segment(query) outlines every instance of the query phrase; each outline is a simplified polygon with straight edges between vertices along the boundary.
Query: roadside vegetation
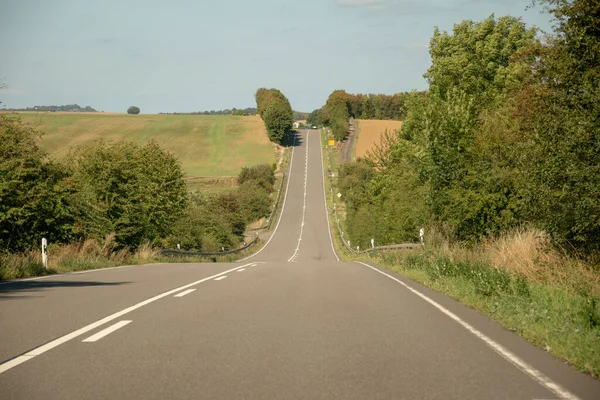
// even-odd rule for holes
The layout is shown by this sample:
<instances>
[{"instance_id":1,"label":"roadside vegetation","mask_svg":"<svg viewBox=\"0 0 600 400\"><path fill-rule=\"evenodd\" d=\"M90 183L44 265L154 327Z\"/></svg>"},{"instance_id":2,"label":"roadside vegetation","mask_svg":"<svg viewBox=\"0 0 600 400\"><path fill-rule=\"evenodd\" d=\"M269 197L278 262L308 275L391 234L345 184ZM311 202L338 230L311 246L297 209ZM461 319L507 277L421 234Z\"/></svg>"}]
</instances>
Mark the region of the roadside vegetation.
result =
<instances>
[{"instance_id":1,"label":"roadside vegetation","mask_svg":"<svg viewBox=\"0 0 600 400\"><path fill-rule=\"evenodd\" d=\"M588 0L540 0L555 17L555 33L542 37L516 17L492 17L480 22L462 21L450 32L435 31L430 43L431 65L425 75L430 87L425 93L412 93L405 99L406 114L401 129L383 135L380 143L362 159L341 166L336 183L344 201L341 211L343 230L355 247L368 248L372 237L378 245L419 241L419 228L425 227L425 249L419 251L383 252L359 256L404 274L488 314L519 334L595 377L600 377L600 144L600 108L600 40L597 34L598 4Z\"/></svg>"},{"instance_id":2,"label":"roadside vegetation","mask_svg":"<svg viewBox=\"0 0 600 400\"><path fill-rule=\"evenodd\" d=\"M377 94L350 94L342 90L335 90L328 98L325 105L321 108L313 111L308 117L307 122L311 125L316 125L320 126L325 125L330 128L334 140L341 141L345 139L348 133L349 123L349 118L368 120L401 120L405 118L406 114L406 102L411 93L398 93L393 95Z\"/></svg>"},{"instance_id":3,"label":"roadside vegetation","mask_svg":"<svg viewBox=\"0 0 600 400\"><path fill-rule=\"evenodd\" d=\"M71 149L62 157L51 158L42 147L43 133L17 114L0 114L0 197L0 279L11 279L42 274L173 259L160 256L160 248L177 248L205 253L235 250L250 240L243 234L249 225L270 215L276 195L274 191L276 163L267 163L241 168L233 183L222 190L188 190L182 165L175 155L151 140L143 144L127 141L89 140ZM48 239L49 269L43 267L39 247L42 236ZM236 255L201 258L205 261L232 260ZM277 146L280 159L284 157L284 149ZM228 118L224 117L193 117L198 118Z\"/></svg>"}]
</instances>

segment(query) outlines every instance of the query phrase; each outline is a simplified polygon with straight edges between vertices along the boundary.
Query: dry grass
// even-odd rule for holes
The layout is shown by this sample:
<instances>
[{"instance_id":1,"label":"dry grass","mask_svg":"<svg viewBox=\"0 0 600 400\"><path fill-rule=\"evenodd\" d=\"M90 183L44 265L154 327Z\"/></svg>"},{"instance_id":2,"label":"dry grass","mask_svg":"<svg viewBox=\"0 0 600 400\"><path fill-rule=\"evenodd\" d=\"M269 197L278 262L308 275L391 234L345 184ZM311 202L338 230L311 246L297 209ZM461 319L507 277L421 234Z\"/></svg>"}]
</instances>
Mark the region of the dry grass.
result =
<instances>
[{"instance_id":1,"label":"dry grass","mask_svg":"<svg viewBox=\"0 0 600 400\"><path fill-rule=\"evenodd\" d=\"M358 127L359 131L358 140L356 146L356 157L365 157L368 151L373 149L376 145L380 144L381 138L386 129L390 132L399 129L402 125L402 121L390 120L358 120Z\"/></svg>"},{"instance_id":2,"label":"dry grass","mask_svg":"<svg viewBox=\"0 0 600 400\"><path fill-rule=\"evenodd\" d=\"M102 268L127 264L137 264L153 262L159 255L159 251L147 243L140 245L134 253L126 249L115 250L114 234L106 236L103 241L89 239L79 242L61 245L50 245L48 249L48 270L44 269L40 250L33 250L25 253L0 256L0 279L14 279L32 276L81 270Z\"/></svg>"},{"instance_id":3,"label":"dry grass","mask_svg":"<svg viewBox=\"0 0 600 400\"><path fill-rule=\"evenodd\" d=\"M530 282L548 284L570 290L578 290L582 289L595 296L600 297L600 274L594 271L593 267L581 259L569 255L552 245L549 237L545 232L532 228L521 228L508 232L497 238L493 238L488 240L480 246L473 248L449 241L442 228L429 228L426 237L427 241L439 254L447 257L452 261L476 263L484 263L498 269L504 270L514 275L522 275Z\"/></svg>"},{"instance_id":4,"label":"dry grass","mask_svg":"<svg viewBox=\"0 0 600 400\"><path fill-rule=\"evenodd\" d=\"M526 277L529 281L539 283L546 283L571 289L587 288L594 295L600 297L600 275L594 272L592 267L580 259L569 256L552 246L549 236L540 230L529 228L517 229L489 242L484 246L483 250L489 260L490 264L497 268L502 269L514 274L520 274Z\"/></svg>"}]
</instances>

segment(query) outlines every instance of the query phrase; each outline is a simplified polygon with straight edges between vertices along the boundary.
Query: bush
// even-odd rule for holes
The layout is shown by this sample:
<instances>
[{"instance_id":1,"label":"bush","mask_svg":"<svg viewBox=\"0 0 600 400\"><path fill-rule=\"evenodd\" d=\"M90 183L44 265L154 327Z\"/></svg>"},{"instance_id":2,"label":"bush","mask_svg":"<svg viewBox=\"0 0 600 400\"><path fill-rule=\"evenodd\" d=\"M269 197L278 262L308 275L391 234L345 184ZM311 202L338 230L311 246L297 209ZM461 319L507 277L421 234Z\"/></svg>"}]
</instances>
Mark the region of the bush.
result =
<instances>
[{"instance_id":1,"label":"bush","mask_svg":"<svg viewBox=\"0 0 600 400\"><path fill-rule=\"evenodd\" d=\"M138 107L134 106L130 106L127 111L128 114L131 114L136 115L140 113L140 109Z\"/></svg>"},{"instance_id":2,"label":"bush","mask_svg":"<svg viewBox=\"0 0 600 400\"><path fill-rule=\"evenodd\" d=\"M272 202L268 191L263 187L259 185L256 185L254 181L246 181L240 185L236 192L240 212L247 223L254 221L267 216L271 209L271 204Z\"/></svg>"},{"instance_id":3,"label":"bush","mask_svg":"<svg viewBox=\"0 0 600 400\"><path fill-rule=\"evenodd\" d=\"M75 191L73 198L73 209L76 219L76 229L82 237L100 239L113 232L117 235L115 241L121 246L136 246L146 241L153 241L167 236L174 222L182 215L186 202L186 190L180 165L173 155L163 150L154 141L143 147L127 142L112 144L103 141L99 141L92 144L78 148L70 155L73 162L72 185Z\"/></svg>"},{"instance_id":4,"label":"bush","mask_svg":"<svg viewBox=\"0 0 600 400\"><path fill-rule=\"evenodd\" d=\"M238 184L242 185L247 182L251 182L260 186L266 190L271 191L273 187L275 180L274 168L266 164L262 164L249 167L243 167L238 176L237 180Z\"/></svg>"},{"instance_id":5,"label":"bush","mask_svg":"<svg viewBox=\"0 0 600 400\"><path fill-rule=\"evenodd\" d=\"M220 251L223 246L226 250L236 248L242 237L245 227L245 222L238 209L238 204L236 198L232 193L215 196L206 196L199 193L189 194L188 206L183 214L175 223L171 233L163 243L165 247L175 248L178 243L182 249L206 252Z\"/></svg>"}]
</instances>

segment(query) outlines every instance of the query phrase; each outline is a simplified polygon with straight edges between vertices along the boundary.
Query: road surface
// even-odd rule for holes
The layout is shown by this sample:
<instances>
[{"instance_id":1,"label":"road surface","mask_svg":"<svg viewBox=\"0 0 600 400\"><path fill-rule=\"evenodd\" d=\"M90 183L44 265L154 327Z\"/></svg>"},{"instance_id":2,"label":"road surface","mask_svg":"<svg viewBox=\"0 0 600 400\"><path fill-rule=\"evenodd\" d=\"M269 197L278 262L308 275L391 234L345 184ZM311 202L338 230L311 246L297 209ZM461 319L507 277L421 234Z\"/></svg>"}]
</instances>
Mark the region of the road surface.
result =
<instances>
[{"instance_id":1,"label":"road surface","mask_svg":"<svg viewBox=\"0 0 600 400\"><path fill-rule=\"evenodd\" d=\"M281 219L267 245L259 253L236 264L160 264L109 269L0 284L0 399L555 399L600 399L600 382L578 372L476 312L400 276L368 264L340 262L332 246L326 218L321 144L317 130L298 133Z\"/></svg>"}]
</instances>

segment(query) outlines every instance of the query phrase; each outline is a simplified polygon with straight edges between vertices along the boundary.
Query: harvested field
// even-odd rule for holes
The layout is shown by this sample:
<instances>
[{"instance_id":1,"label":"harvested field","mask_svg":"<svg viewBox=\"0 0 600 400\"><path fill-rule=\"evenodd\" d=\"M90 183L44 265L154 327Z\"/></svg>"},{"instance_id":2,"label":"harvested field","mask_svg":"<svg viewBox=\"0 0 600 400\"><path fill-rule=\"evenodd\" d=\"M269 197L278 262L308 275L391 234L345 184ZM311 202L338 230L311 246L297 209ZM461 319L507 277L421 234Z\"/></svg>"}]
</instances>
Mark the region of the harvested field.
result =
<instances>
[{"instance_id":1,"label":"harvested field","mask_svg":"<svg viewBox=\"0 0 600 400\"><path fill-rule=\"evenodd\" d=\"M357 120L358 124L358 139L356 144L355 157L364 157L370 149L372 149L375 145L380 143L381 136L382 136L386 129L391 132L402 127L402 121L392 120Z\"/></svg>"}]
</instances>

